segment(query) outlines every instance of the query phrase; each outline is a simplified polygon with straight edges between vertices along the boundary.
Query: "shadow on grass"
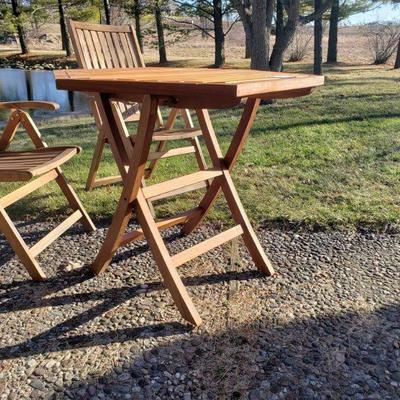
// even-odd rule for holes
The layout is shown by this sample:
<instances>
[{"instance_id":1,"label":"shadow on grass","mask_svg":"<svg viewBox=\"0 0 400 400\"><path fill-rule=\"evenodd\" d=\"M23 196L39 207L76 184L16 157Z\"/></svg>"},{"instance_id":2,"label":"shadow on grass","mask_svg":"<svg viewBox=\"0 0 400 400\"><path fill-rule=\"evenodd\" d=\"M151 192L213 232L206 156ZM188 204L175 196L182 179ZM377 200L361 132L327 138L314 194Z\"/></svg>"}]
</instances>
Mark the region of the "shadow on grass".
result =
<instances>
[{"instance_id":1,"label":"shadow on grass","mask_svg":"<svg viewBox=\"0 0 400 400\"><path fill-rule=\"evenodd\" d=\"M280 122L279 125L275 125L267 127L263 126L257 125L257 120L251 131L251 135L262 135L271 134L269 130L274 129L284 130L288 129L306 127L320 125L334 125L342 123L349 123L359 121L364 121L376 119L400 118L400 112L385 112L385 113L362 115L357 115L348 117L344 117L332 116L332 118L327 117L319 119L309 120L300 122L286 123ZM231 136L233 133L222 133L216 132L222 136Z\"/></svg>"},{"instance_id":2,"label":"shadow on grass","mask_svg":"<svg viewBox=\"0 0 400 400\"><path fill-rule=\"evenodd\" d=\"M355 99L366 99L368 98L372 100L387 100L400 99L400 95L399 94L391 93L372 93L356 94L346 95L348 94L330 94L330 98L334 100L338 100L338 99L342 100Z\"/></svg>"},{"instance_id":3,"label":"shadow on grass","mask_svg":"<svg viewBox=\"0 0 400 400\"><path fill-rule=\"evenodd\" d=\"M389 82L394 84L399 82L399 79L394 77L375 77L375 76L366 81L365 78L361 79L362 80L357 80L353 78L351 79L331 80L327 77L327 83L328 83L332 86L344 86L349 85L354 86L358 86L362 85L369 86L375 81L382 81Z\"/></svg>"}]
</instances>

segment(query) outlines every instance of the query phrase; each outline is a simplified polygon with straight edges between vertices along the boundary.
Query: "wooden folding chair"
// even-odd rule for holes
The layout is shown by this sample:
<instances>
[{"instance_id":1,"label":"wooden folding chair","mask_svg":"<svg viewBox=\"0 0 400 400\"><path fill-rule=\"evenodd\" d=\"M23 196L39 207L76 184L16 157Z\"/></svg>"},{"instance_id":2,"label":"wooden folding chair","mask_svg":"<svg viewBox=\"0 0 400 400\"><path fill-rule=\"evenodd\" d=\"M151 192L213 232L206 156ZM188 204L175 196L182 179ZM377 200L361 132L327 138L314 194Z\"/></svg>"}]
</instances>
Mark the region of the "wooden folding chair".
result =
<instances>
[{"instance_id":1,"label":"wooden folding chair","mask_svg":"<svg viewBox=\"0 0 400 400\"><path fill-rule=\"evenodd\" d=\"M11 110L11 114L0 138L0 182L30 182L8 194L0 198L0 229L26 268L33 280L45 280L45 275L35 258L39 254L75 223L81 221L86 231L94 231L95 227L76 194L64 176L60 166L80 152L80 148L75 146L53 147L48 147L41 137L40 133L30 116L21 109L44 109L55 110L59 108L58 104L47 102L30 102L6 102L0 103L0 109L6 109ZM58 184L73 210L72 214L54 229L30 248L26 244L8 215L6 211L7 207L53 180ZM36 149L29 151L6 151L15 135L19 125L23 126L30 137ZM33 177L39 177L33 181Z\"/></svg>"},{"instance_id":2,"label":"wooden folding chair","mask_svg":"<svg viewBox=\"0 0 400 400\"><path fill-rule=\"evenodd\" d=\"M143 59L133 26L116 26L97 24L93 24L68 20L68 27L77 60L80 68L91 69L104 69L145 67ZM172 109L165 124L158 108L157 121L158 127L153 137L153 141L158 143L156 151L150 154L148 160L149 161L144 177L149 178L153 173L159 159L161 159L194 153L200 170L205 170L207 167L198 138L202 133L200 129L195 129L189 112L185 109ZM91 98L91 108L99 133L87 180L86 189L91 190L96 187L114 183L121 181L121 176L114 176L96 179L96 175L100 164L105 145L108 141L103 122L95 99ZM117 114L119 123L118 129L127 137L129 136L125 123L131 121L140 121L140 104L129 102L118 101L113 103L113 112ZM167 142L174 140L189 140L191 145L183 147L166 150ZM173 129L177 116L181 112L186 129ZM127 168L127 165L122 165L120 160L116 160L121 174L124 174L122 170ZM207 186L207 181L203 186Z\"/></svg>"}]
</instances>

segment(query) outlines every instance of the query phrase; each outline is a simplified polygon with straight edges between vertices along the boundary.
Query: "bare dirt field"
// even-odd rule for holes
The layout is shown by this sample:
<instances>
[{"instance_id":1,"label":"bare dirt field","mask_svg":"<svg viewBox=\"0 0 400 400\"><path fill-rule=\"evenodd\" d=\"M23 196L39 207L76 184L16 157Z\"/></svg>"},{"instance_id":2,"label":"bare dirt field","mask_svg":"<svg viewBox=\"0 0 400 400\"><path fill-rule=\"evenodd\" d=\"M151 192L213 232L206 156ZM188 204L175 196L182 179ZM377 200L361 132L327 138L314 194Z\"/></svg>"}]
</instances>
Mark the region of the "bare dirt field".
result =
<instances>
[{"instance_id":1,"label":"bare dirt field","mask_svg":"<svg viewBox=\"0 0 400 400\"><path fill-rule=\"evenodd\" d=\"M212 38L202 39L200 33L195 32L189 36L178 40L172 38L167 33L167 53L169 61L174 61L185 64L204 65L205 61L212 64L214 51L214 43ZM363 32L363 27L353 26L344 27L339 28L338 58L340 62L352 64L368 64L372 63L372 56L368 45L368 41ZM50 24L41 28L41 31L34 34L38 39L32 39L31 44L31 50L42 53L45 52L60 52L60 39L59 26L56 24ZM226 39L226 55L227 67L233 61L237 67L238 61L242 60L244 67L250 62L244 59L244 33L241 25L237 24L228 35ZM157 62L158 58L157 45L154 36L149 36L145 38L145 49L144 51L146 62L151 63ZM0 44L0 50L7 50L14 51L18 50L18 43ZM303 62L312 62L312 41L310 41L308 48L307 54ZM328 29L326 28L324 34L323 47L324 57L326 53L328 37ZM273 44L275 36L271 37Z\"/></svg>"}]
</instances>

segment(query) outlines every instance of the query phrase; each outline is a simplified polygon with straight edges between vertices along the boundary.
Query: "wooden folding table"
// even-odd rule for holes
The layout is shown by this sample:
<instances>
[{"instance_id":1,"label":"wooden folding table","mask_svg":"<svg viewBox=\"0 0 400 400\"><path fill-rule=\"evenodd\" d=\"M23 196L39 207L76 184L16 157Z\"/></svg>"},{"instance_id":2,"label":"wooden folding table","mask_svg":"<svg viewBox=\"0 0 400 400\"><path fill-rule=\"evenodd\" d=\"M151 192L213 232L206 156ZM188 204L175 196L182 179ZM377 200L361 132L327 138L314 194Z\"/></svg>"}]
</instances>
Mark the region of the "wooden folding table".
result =
<instances>
[{"instance_id":1,"label":"wooden folding table","mask_svg":"<svg viewBox=\"0 0 400 400\"><path fill-rule=\"evenodd\" d=\"M202 321L177 271L177 267L202 254L238 236L242 236L256 267L269 276L274 270L259 242L244 210L230 175L248 136L261 100L296 97L309 94L314 88L323 84L324 80L322 76L288 73L281 73L247 70L220 70L177 68L140 68L136 69L84 70L67 70L55 72L58 89L91 92L96 96L113 154L123 176L124 188L106 238L92 266L93 273L98 274L107 267L118 248L134 240L146 238L165 283L184 319L198 326ZM150 186L144 187L142 183L157 118L158 105L195 109L212 164L211 168ZM179 224L186 235L191 232L202 222L222 189L236 226L177 254L170 255L160 234L160 230ZM199 205L193 209L178 215L156 222L146 201L177 194L182 191L199 188L199 183L210 182ZM239 105L243 98L247 98L240 121L226 154L222 154L207 110L229 108ZM128 138L120 130L119 114L113 113L110 100L136 101L143 104L137 134ZM141 228L132 232L125 233L133 211ZM132 154L128 155L127 140L134 144Z\"/></svg>"}]
</instances>

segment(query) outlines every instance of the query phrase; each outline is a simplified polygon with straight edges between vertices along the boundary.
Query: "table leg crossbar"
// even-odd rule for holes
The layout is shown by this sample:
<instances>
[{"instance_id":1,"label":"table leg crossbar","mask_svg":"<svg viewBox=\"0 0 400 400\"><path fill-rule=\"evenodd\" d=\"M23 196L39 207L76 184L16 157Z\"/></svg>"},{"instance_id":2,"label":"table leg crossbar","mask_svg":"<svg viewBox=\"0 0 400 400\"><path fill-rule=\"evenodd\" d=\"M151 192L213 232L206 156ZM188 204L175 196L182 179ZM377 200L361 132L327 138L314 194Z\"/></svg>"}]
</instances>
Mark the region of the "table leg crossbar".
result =
<instances>
[{"instance_id":1,"label":"table leg crossbar","mask_svg":"<svg viewBox=\"0 0 400 400\"><path fill-rule=\"evenodd\" d=\"M199 109L197 113L200 125L213 166L209 169L150 186L142 187L141 182L146 170L146 163L157 117L158 98L154 96L146 96L143 103L141 117L133 151L132 163L129 168L120 200L109 231L101 249L92 267L94 273L99 274L107 267L118 248L134 240L146 238L165 283L171 294L183 318L197 327L202 321L177 271L177 267L208 251L241 235L256 266L267 275L272 275L274 271L257 238L242 205L231 178L230 173L243 147L255 117L259 102L255 99L248 99L241 120L225 157L222 154L207 110ZM181 223L184 233L190 233L200 224L212 206L221 190L225 197L233 218L237 225L175 255L170 255L159 231ZM156 222L149 207L148 201L182 192L182 189L192 190L204 187L207 182L207 190L198 207L175 216ZM141 228L133 232L125 233L133 210L136 214L137 220ZM109 121L109 126L115 126L115 121ZM110 112L107 117L112 117Z\"/></svg>"}]
</instances>

